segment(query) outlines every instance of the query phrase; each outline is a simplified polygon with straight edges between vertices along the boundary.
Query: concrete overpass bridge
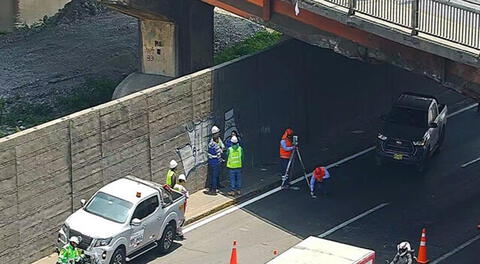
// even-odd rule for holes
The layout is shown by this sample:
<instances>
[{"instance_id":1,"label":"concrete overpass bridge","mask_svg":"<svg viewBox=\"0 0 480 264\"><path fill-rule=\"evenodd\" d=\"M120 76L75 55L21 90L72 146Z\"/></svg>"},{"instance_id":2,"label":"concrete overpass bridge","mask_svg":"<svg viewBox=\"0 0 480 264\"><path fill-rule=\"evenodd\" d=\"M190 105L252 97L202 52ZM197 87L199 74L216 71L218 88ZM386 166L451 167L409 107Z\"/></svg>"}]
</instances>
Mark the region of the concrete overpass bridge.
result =
<instances>
[{"instance_id":1,"label":"concrete overpass bridge","mask_svg":"<svg viewBox=\"0 0 480 264\"><path fill-rule=\"evenodd\" d=\"M460 2L436 0L190 0L98 0L119 11L139 18L141 22L142 59L142 72L147 73L159 74L171 77L177 77L211 65L213 50L213 7L218 7L282 32L311 44L330 49L345 56L371 63L390 63L399 67L422 74L475 99L480 101L480 5L470 2Z\"/></svg>"}]
</instances>

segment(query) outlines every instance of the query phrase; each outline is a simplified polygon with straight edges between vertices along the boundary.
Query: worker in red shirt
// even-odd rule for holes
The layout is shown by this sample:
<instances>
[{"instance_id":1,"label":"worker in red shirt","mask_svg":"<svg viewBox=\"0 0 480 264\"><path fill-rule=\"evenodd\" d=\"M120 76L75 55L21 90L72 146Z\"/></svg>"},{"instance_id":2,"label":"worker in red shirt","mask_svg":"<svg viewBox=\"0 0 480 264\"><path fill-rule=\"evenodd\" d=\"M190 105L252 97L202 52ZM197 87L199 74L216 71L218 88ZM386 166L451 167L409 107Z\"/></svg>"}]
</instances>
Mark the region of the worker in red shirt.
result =
<instances>
[{"instance_id":1,"label":"worker in red shirt","mask_svg":"<svg viewBox=\"0 0 480 264\"><path fill-rule=\"evenodd\" d=\"M317 166L319 167L316 167L312 174L310 181L309 188L310 186L310 194L312 198L316 198L317 197L315 194L316 189L325 196L327 195L327 183L330 178L330 174L326 168L322 166Z\"/></svg>"}]
</instances>

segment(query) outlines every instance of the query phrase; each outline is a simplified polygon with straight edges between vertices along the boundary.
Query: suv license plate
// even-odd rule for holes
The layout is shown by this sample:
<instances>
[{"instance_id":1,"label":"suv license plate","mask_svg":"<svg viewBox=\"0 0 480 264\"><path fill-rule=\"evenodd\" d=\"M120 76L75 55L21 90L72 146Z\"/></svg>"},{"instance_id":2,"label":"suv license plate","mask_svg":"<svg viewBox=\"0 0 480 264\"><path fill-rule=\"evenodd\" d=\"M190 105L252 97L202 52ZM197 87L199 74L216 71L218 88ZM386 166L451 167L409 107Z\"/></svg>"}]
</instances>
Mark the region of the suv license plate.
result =
<instances>
[{"instance_id":1,"label":"suv license plate","mask_svg":"<svg viewBox=\"0 0 480 264\"><path fill-rule=\"evenodd\" d=\"M403 159L403 155L401 154L394 154L393 157L395 160L402 160Z\"/></svg>"}]
</instances>

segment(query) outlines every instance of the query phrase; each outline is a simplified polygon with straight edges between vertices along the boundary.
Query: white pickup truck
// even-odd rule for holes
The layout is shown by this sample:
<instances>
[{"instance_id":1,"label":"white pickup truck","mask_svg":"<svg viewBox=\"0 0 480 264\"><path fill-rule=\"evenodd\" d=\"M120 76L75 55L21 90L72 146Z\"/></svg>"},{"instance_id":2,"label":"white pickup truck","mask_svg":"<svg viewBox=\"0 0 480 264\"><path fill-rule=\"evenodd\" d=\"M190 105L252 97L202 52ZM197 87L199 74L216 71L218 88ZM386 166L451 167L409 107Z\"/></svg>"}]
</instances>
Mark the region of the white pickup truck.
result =
<instances>
[{"instance_id":1,"label":"white pickup truck","mask_svg":"<svg viewBox=\"0 0 480 264\"><path fill-rule=\"evenodd\" d=\"M374 264L375 258L375 252L371 250L357 247L336 242L311 236L289 249L285 252L267 263L268 264L346 264Z\"/></svg>"},{"instance_id":2,"label":"white pickup truck","mask_svg":"<svg viewBox=\"0 0 480 264\"><path fill-rule=\"evenodd\" d=\"M161 253L166 253L170 251L176 234L176 229L184 223L185 198L182 194L159 184L129 176L108 184L95 193L89 201L82 200L83 207L68 217L58 234L58 248L63 247L71 236L76 236L81 239L79 247L84 250L89 262L96 264L122 264L139 256L146 252L158 247Z\"/></svg>"}]
</instances>

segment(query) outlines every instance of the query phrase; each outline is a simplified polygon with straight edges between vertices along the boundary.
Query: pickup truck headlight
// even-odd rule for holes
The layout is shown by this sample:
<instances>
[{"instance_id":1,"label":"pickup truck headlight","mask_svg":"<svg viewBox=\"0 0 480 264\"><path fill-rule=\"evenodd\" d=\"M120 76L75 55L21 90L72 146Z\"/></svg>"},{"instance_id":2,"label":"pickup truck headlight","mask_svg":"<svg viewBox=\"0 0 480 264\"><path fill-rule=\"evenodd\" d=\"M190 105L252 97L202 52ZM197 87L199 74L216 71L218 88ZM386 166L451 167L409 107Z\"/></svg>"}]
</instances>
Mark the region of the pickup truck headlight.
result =
<instances>
[{"instance_id":1,"label":"pickup truck headlight","mask_svg":"<svg viewBox=\"0 0 480 264\"><path fill-rule=\"evenodd\" d=\"M424 146L426 144L430 137L430 134L426 133L422 140L416 141L411 142L414 144L412 145L419 146Z\"/></svg>"},{"instance_id":2,"label":"pickup truck headlight","mask_svg":"<svg viewBox=\"0 0 480 264\"><path fill-rule=\"evenodd\" d=\"M109 245L112 239L113 238L109 238L105 239L97 239L96 243L95 243L94 247L98 247L105 246Z\"/></svg>"},{"instance_id":3,"label":"pickup truck headlight","mask_svg":"<svg viewBox=\"0 0 480 264\"><path fill-rule=\"evenodd\" d=\"M387 140L387 137L380 133L378 133L378 137L377 135L378 139L379 139L383 141Z\"/></svg>"},{"instance_id":4,"label":"pickup truck headlight","mask_svg":"<svg viewBox=\"0 0 480 264\"><path fill-rule=\"evenodd\" d=\"M422 139L424 140L417 141L413 141L413 145L418 146L424 146L426 142L426 140Z\"/></svg>"},{"instance_id":5,"label":"pickup truck headlight","mask_svg":"<svg viewBox=\"0 0 480 264\"><path fill-rule=\"evenodd\" d=\"M63 224L61 228L61 229L63 232L67 237L68 238L69 233L69 229L67 225L65 224Z\"/></svg>"}]
</instances>

